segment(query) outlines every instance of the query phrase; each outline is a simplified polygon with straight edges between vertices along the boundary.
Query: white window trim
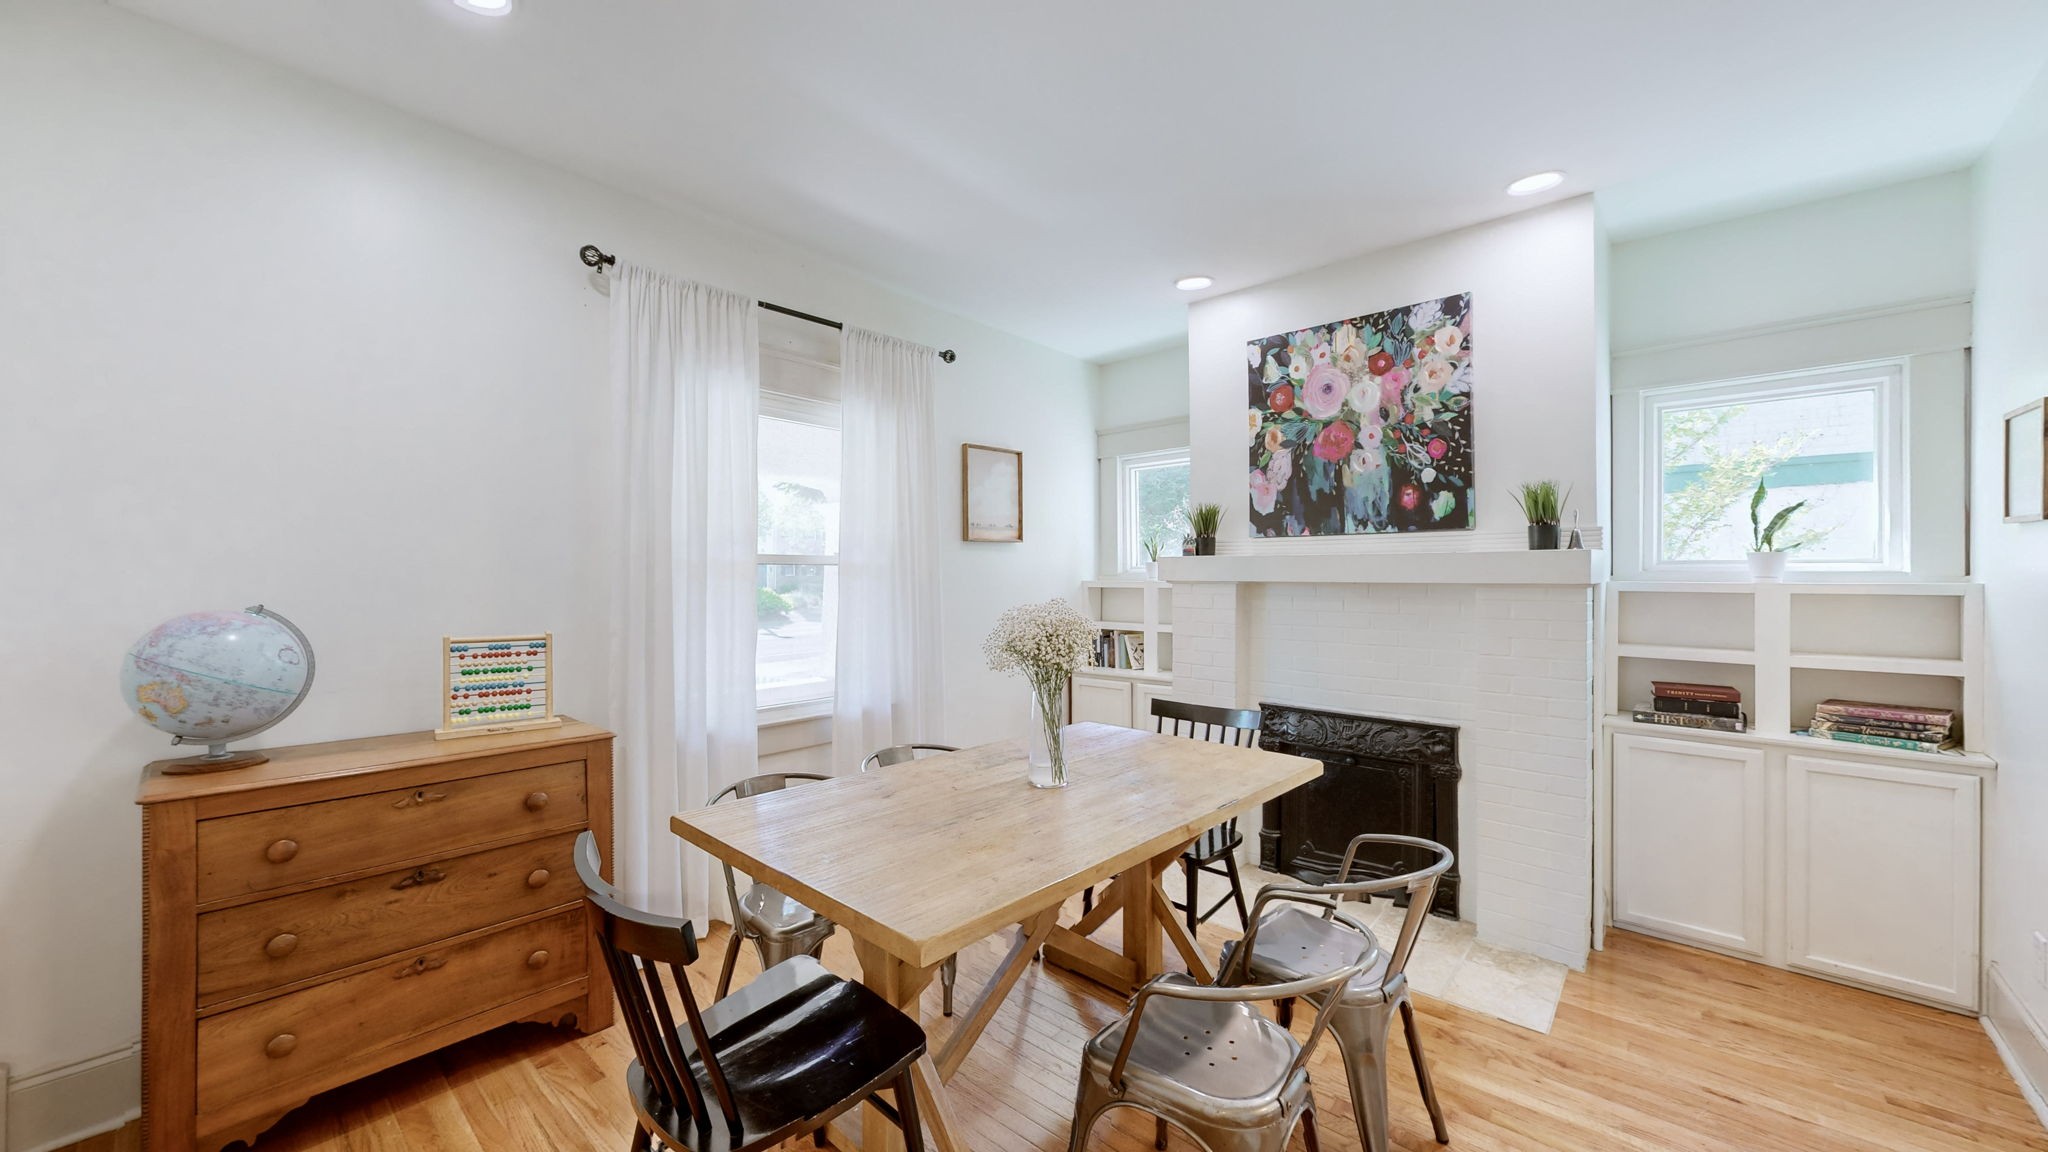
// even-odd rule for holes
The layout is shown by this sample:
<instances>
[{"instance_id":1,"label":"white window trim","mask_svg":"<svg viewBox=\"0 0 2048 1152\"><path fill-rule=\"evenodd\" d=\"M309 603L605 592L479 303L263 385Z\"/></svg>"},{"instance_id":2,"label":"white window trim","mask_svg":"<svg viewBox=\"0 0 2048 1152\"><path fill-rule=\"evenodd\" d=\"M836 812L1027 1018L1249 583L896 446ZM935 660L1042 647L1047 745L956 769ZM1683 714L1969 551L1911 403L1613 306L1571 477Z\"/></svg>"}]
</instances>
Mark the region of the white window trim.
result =
<instances>
[{"instance_id":1,"label":"white window trim","mask_svg":"<svg viewBox=\"0 0 2048 1152\"><path fill-rule=\"evenodd\" d=\"M1117 456L1117 562L1120 573L1142 572L1144 561L1132 559L1141 555L1141 542L1136 539L1135 509L1136 505L1135 473L1138 469L1170 463L1192 463L1190 447L1168 449Z\"/></svg>"},{"instance_id":2,"label":"white window trim","mask_svg":"<svg viewBox=\"0 0 2048 1152\"><path fill-rule=\"evenodd\" d=\"M1662 503L1661 422L1667 409L1694 407L1720 400L1772 400L1861 390L1876 384L1878 432L1875 445L1875 481L1879 490L1879 536L1885 555L1875 560L1805 561L1793 553L1787 569L1810 574L1904 573L1911 570L1907 362L1902 358L1691 384L1647 388L1617 394L1618 420L1634 425L1633 468L1621 475L1633 474L1634 531L1642 579L1705 580L1747 574L1742 561L1668 561L1661 559Z\"/></svg>"},{"instance_id":3,"label":"white window trim","mask_svg":"<svg viewBox=\"0 0 2048 1152\"><path fill-rule=\"evenodd\" d=\"M763 417L835 429L841 428L841 409L838 403L809 397L764 390L759 394L759 414ZM834 712L837 676L823 685L824 695L760 703L757 690L757 726L770 726L830 716ZM756 565L815 565L837 568L840 563L839 555L768 553L756 552Z\"/></svg>"}]
</instances>

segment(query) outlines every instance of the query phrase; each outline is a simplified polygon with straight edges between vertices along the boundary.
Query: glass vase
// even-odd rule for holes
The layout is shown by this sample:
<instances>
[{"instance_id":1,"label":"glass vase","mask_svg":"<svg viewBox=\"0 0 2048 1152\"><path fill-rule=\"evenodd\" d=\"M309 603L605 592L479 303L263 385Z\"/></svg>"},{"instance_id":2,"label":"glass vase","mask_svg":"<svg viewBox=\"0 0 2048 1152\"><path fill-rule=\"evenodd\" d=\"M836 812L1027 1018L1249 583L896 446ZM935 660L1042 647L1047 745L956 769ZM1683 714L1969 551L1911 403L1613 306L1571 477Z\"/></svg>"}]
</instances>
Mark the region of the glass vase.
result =
<instances>
[{"instance_id":1,"label":"glass vase","mask_svg":"<svg viewBox=\"0 0 2048 1152\"><path fill-rule=\"evenodd\" d=\"M1030 692L1030 706L1025 739L1029 783L1036 788L1064 788L1068 783L1064 750L1060 683L1055 681L1044 685L1033 685Z\"/></svg>"}]
</instances>

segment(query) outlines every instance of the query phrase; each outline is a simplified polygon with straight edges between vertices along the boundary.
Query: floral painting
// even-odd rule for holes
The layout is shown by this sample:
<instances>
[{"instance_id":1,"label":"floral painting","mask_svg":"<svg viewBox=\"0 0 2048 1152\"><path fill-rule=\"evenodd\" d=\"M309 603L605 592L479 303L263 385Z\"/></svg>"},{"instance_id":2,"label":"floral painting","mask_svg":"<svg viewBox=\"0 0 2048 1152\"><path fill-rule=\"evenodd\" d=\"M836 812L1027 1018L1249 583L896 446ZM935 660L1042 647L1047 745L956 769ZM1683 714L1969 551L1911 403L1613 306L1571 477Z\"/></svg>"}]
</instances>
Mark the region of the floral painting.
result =
<instances>
[{"instance_id":1,"label":"floral painting","mask_svg":"<svg viewBox=\"0 0 2048 1152\"><path fill-rule=\"evenodd\" d=\"M1471 303L1469 293L1260 339L1248 345L1251 531L1258 537L1469 529L1476 524L1473 493Z\"/></svg>"}]
</instances>

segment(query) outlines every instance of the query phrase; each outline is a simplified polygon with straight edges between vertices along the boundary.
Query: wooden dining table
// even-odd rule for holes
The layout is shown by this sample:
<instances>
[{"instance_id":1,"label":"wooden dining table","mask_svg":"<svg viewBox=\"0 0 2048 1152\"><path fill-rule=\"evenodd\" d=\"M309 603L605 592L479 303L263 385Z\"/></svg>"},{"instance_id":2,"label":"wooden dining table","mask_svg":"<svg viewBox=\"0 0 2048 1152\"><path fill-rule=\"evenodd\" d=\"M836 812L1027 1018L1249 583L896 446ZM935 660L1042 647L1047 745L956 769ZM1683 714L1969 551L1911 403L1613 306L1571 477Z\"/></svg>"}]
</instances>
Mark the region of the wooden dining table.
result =
<instances>
[{"instance_id":1,"label":"wooden dining table","mask_svg":"<svg viewBox=\"0 0 2048 1152\"><path fill-rule=\"evenodd\" d=\"M920 995L949 955L1015 925L1007 955L958 1021L942 1050L920 1059L913 1072L928 1137L940 1152L964 1152L944 1087L1036 954L1125 993L1162 971L1167 941L1197 976L1209 975L1203 957L1171 908L1159 877L1200 833L1321 775L1322 765L1304 758L1096 724L1076 724L1064 730L1069 786L1055 790L1030 787L1020 740L988 744L676 815L670 825L681 838L827 916L850 933L863 983L917 1019ZM877 1115L864 1118L862 1145L871 1152L898 1150L901 1136ZM1070 927L1057 923L1063 903L1073 894L1107 884L1094 910ZM1087 938L1121 912L1121 951Z\"/></svg>"}]
</instances>

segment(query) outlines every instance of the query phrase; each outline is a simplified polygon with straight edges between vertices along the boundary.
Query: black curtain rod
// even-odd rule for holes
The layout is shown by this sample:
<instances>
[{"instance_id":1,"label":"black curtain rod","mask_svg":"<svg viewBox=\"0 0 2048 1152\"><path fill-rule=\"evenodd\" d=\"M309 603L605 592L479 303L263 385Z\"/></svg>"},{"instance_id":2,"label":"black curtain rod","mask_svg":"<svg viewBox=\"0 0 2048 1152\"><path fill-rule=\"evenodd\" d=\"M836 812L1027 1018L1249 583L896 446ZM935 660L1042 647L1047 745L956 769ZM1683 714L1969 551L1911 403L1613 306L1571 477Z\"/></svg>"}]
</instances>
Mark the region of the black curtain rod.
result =
<instances>
[{"instance_id":1,"label":"black curtain rod","mask_svg":"<svg viewBox=\"0 0 2048 1152\"><path fill-rule=\"evenodd\" d=\"M844 323L765 301L756 301L759 308L842 331ZM583 264L601 273L604 267L616 265L616 257L602 251L594 245L585 245L579 251L579 256ZM948 364L955 362L957 354L949 348L938 352L939 359Z\"/></svg>"}]
</instances>

